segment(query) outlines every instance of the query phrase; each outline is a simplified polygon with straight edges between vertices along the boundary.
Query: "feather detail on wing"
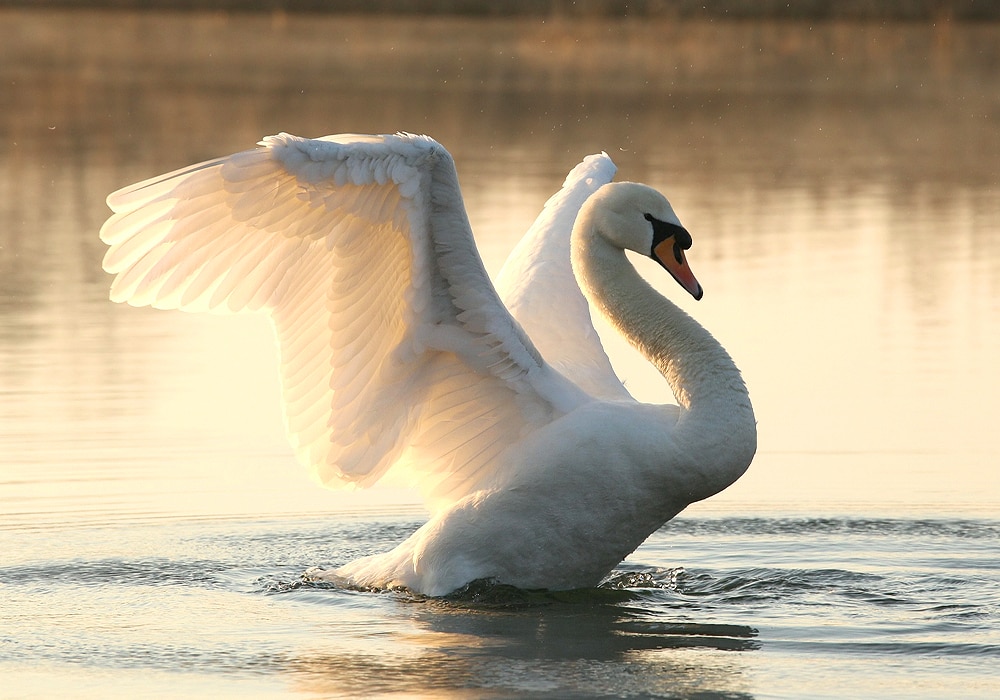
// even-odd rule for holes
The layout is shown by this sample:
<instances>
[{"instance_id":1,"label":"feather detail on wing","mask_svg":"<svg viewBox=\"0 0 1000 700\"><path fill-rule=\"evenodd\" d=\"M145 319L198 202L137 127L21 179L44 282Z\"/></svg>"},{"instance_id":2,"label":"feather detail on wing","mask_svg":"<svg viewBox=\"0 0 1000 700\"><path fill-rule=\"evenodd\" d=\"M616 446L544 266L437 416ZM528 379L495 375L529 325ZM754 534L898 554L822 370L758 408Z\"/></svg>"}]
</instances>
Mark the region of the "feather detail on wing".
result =
<instances>
[{"instance_id":1,"label":"feather detail on wing","mask_svg":"<svg viewBox=\"0 0 1000 700\"><path fill-rule=\"evenodd\" d=\"M186 168L119 190L107 199L115 214L105 223L100 236L110 246L103 264L115 277L110 298L139 306L228 313L247 311L267 312L274 324L280 345L282 386L288 433L298 455L327 484L371 485L393 467L417 470L416 479L434 503L458 499L496 476L499 455L526 433L559 415L560 389L551 396L539 395L538 386L551 387L553 373L503 306L485 272L470 231L452 159L445 149L428 137L343 135L312 140L282 134L264 139L259 148Z\"/></svg>"},{"instance_id":2,"label":"feather detail on wing","mask_svg":"<svg viewBox=\"0 0 1000 700\"><path fill-rule=\"evenodd\" d=\"M498 277L497 288L510 312L554 368L573 380L579 387L592 396L607 399L627 399L629 395L616 375L593 324L588 303L577 282L571 266L570 239L577 214L585 201L599 188L612 180L617 168L606 153L588 156L569 173L560 191L550 198L529 230L508 257Z\"/></svg>"}]
</instances>

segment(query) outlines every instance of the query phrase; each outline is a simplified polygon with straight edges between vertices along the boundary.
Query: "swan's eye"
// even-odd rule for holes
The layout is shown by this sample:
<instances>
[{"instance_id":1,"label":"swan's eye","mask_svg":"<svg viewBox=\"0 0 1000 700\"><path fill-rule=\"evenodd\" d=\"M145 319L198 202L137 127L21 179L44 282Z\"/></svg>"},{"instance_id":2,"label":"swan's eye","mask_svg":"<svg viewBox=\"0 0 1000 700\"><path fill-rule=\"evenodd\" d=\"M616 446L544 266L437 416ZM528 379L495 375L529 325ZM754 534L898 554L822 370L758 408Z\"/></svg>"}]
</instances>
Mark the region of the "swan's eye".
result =
<instances>
[{"instance_id":1,"label":"swan's eye","mask_svg":"<svg viewBox=\"0 0 1000 700\"><path fill-rule=\"evenodd\" d=\"M673 251L674 255L678 262L682 262L683 256L682 251L690 248L692 244L692 239L688 231L681 226L671 223L662 221L648 213L643 216L652 225L653 231L653 237L652 250L656 250L659 245L667 239L673 237L674 241Z\"/></svg>"}]
</instances>

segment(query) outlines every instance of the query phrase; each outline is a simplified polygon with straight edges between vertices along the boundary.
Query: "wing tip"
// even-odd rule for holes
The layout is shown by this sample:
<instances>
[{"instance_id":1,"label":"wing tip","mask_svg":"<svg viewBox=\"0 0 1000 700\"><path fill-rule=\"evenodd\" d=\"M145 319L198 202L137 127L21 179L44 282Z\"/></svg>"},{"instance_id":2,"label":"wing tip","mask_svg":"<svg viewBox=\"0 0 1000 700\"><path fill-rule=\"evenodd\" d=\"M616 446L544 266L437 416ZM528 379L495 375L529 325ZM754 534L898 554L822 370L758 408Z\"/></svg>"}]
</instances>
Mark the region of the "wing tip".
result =
<instances>
[{"instance_id":1,"label":"wing tip","mask_svg":"<svg viewBox=\"0 0 1000 700\"><path fill-rule=\"evenodd\" d=\"M590 185L599 180L604 184L611 181L617 171L617 167L607 152L602 151L599 153L588 155L569 172L563 184L564 188L572 187L578 182L582 181Z\"/></svg>"},{"instance_id":2,"label":"wing tip","mask_svg":"<svg viewBox=\"0 0 1000 700\"><path fill-rule=\"evenodd\" d=\"M107 206L115 213L126 213L136 209L171 192L179 179L197 172L222 165L229 157L222 157L183 167L173 171L140 181L117 190L108 195L106 199Z\"/></svg>"}]
</instances>

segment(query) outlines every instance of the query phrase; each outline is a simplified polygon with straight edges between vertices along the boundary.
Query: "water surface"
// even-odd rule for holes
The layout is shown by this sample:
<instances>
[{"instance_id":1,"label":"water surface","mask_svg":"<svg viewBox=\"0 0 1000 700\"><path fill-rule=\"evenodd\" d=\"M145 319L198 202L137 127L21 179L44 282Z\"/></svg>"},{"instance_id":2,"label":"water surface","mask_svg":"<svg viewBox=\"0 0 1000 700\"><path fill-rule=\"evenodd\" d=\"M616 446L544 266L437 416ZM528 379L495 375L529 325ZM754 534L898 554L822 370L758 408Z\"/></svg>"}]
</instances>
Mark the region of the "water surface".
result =
<instances>
[{"instance_id":1,"label":"water surface","mask_svg":"<svg viewBox=\"0 0 1000 700\"><path fill-rule=\"evenodd\" d=\"M0 582L0 661L6 686L28 695L356 695L453 696L988 697L998 692L998 480L1000 220L1000 35L994 25L595 24L534 20L475 22L199 14L5 13L0 18ZM301 581L303 571L391 547L425 517L409 492L331 493L313 485L293 458L282 432L273 340L262 317L203 317L111 305L98 235L106 193L135 180L246 147L280 129L303 135L400 129L430 133L453 151L485 264L493 273L568 170L586 154L606 149L626 179L646 181L667 193L696 242L688 257L707 294L697 303L661 287L713 331L744 371L758 415L761 447L749 474L723 494L689 510L639 548L605 589L555 599L487 589L450 602L340 590ZM666 384L609 333L614 362L631 389L643 400L669 401Z\"/></svg>"}]
</instances>

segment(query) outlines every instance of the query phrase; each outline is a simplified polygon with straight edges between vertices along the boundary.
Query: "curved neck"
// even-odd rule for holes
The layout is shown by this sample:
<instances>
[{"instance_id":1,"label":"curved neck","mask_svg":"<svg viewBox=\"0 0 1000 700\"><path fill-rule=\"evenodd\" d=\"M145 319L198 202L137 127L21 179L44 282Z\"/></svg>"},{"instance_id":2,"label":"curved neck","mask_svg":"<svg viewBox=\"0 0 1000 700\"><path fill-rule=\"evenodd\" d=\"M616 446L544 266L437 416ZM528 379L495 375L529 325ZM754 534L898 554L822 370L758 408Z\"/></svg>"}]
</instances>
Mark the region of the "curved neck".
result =
<instances>
[{"instance_id":1,"label":"curved neck","mask_svg":"<svg viewBox=\"0 0 1000 700\"><path fill-rule=\"evenodd\" d=\"M645 282L626 257L619 239L635 238L636 230L628 231L629 223L594 195L581 209L572 233L571 253L574 272L586 296L665 377L680 405L680 411L657 412L662 422L662 440L653 440L658 447L648 452L641 467L660 480L662 492L667 494L667 507L675 513L692 502L706 498L729 486L746 471L756 450L756 423L746 386L730 356L708 331Z\"/></svg>"},{"instance_id":2,"label":"curved neck","mask_svg":"<svg viewBox=\"0 0 1000 700\"><path fill-rule=\"evenodd\" d=\"M708 331L649 285L626 258L624 251L608 242L593 225L586 223L587 217L581 217L573 233L572 257L574 270L587 297L617 328L665 377L682 409L675 434L692 451L719 451L726 454L726 460L741 463L735 476L718 474L722 481L732 482L749 464L756 446L756 425L746 385L730 356Z\"/></svg>"},{"instance_id":3,"label":"curved neck","mask_svg":"<svg viewBox=\"0 0 1000 700\"><path fill-rule=\"evenodd\" d=\"M612 245L596 232L584 233L574 234L573 265L585 294L615 326L664 376L682 408L692 410L703 402L712 402L721 398L730 403L736 394L746 397L747 392L739 371L726 351L707 330L669 300L657 292L639 275L622 250Z\"/></svg>"}]
</instances>

